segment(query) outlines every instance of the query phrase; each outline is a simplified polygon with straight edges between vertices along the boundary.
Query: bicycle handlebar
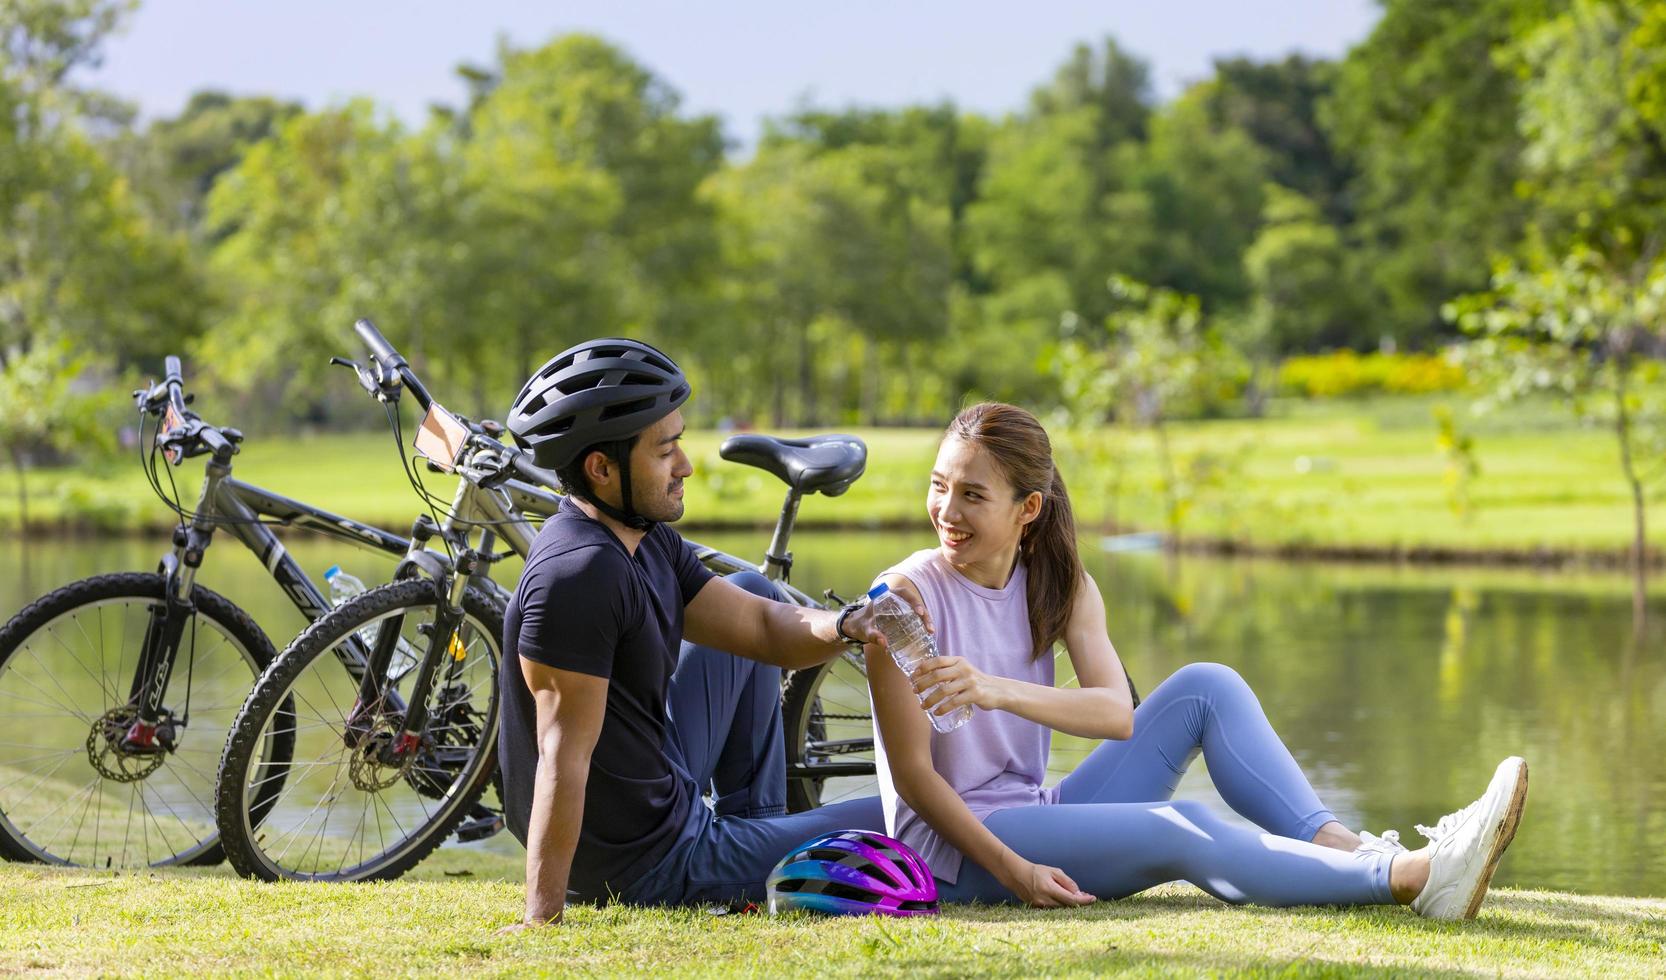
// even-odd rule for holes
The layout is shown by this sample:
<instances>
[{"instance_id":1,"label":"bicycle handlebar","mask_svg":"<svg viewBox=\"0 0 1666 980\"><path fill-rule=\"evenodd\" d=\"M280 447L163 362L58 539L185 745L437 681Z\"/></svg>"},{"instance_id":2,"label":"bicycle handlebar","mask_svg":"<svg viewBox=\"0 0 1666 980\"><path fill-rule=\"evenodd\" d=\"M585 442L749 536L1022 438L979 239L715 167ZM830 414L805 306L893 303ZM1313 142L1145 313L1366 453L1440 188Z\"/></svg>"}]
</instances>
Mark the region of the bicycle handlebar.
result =
<instances>
[{"instance_id":1,"label":"bicycle handlebar","mask_svg":"<svg viewBox=\"0 0 1666 980\"><path fill-rule=\"evenodd\" d=\"M533 463L527 454L516 451L510 455L509 460L512 467L517 476L533 484L553 488L560 486L559 477L552 471L539 467Z\"/></svg>"},{"instance_id":2,"label":"bicycle handlebar","mask_svg":"<svg viewBox=\"0 0 1666 980\"><path fill-rule=\"evenodd\" d=\"M180 358L174 355L166 355L165 360L164 382L182 384L182 371Z\"/></svg>"},{"instance_id":3,"label":"bicycle handlebar","mask_svg":"<svg viewBox=\"0 0 1666 980\"><path fill-rule=\"evenodd\" d=\"M359 318L353 328L361 340L368 348L373 360L378 367L378 376L383 377L391 376L399 379L417 400L424 412L432 405L432 397L410 368L408 362L385 338L369 318Z\"/></svg>"}]
</instances>

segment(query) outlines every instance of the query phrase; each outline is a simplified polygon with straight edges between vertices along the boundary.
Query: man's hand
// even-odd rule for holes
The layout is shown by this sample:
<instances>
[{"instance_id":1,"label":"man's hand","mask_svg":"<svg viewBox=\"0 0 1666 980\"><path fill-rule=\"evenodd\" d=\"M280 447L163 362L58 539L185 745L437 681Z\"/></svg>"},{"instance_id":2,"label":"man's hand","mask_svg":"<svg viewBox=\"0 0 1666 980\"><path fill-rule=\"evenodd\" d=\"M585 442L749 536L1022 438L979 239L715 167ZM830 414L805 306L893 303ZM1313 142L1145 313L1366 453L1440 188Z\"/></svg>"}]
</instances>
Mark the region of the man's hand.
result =
<instances>
[{"instance_id":1,"label":"man's hand","mask_svg":"<svg viewBox=\"0 0 1666 980\"><path fill-rule=\"evenodd\" d=\"M507 936L558 925L562 924L562 915L558 913L555 917L542 921L533 921L525 920L507 925L497 930L496 935L501 936Z\"/></svg>"},{"instance_id":2,"label":"man's hand","mask_svg":"<svg viewBox=\"0 0 1666 980\"><path fill-rule=\"evenodd\" d=\"M844 630L849 636L866 644L876 644L882 649L889 650L883 635L876 627L872 602L848 616L844 624ZM913 584L900 576L887 576L885 580L890 590L904 599L921 619L928 632L935 632L929 611Z\"/></svg>"},{"instance_id":3,"label":"man's hand","mask_svg":"<svg viewBox=\"0 0 1666 980\"><path fill-rule=\"evenodd\" d=\"M1003 707L1005 689L1002 678L982 673L963 657L941 656L927 660L916 669L911 679L916 696L932 691L921 703L929 713L945 716L964 705L973 705L986 710L997 710Z\"/></svg>"}]
</instances>

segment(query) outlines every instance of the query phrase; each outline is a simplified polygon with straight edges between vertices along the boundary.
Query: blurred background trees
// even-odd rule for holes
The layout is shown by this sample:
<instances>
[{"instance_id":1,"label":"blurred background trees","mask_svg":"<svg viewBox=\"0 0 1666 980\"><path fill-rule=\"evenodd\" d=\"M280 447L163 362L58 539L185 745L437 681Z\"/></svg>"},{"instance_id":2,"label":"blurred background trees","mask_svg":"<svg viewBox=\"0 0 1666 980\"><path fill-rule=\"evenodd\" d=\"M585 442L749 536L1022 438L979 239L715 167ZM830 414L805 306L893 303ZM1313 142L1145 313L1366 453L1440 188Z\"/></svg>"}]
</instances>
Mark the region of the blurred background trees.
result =
<instances>
[{"instance_id":1,"label":"blurred background trees","mask_svg":"<svg viewBox=\"0 0 1666 980\"><path fill-rule=\"evenodd\" d=\"M117 97L83 88L81 75L133 5L109 0L14 0L0 15L0 367L44 343L72 343L85 378L152 372L163 351L182 351L222 396L261 406L266 422L368 423L345 386L321 383L326 354L348 351L347 324L373 315L459 409L495 415L540 360L587 335L629 334L660 344L687 364L701 386L694 420L813 426L938 422L970 397L996 397L1067 410L1079 385L1061 375L1062 323L1104 324L1117 310L1113 279L1195 300L1199 327L1232 362L1203 411L1255 415L1277 394L1326 390L1332 350L1384 358L1436 352L1465 338L1442 307L1488 288L1496 265L1553 270L1578 248L1621 282L1636 282L1659 261L1659 217L1666 198L1666 13L1642 0L1490 0L1470 5L1387 0L1377 27L1342 60L1229 58L1169 102L1154 98L1147 64L1109 37L1078 44L1013 114L995 120L942 104L882 108L797 105L770 122L756 147L726 144L720 119L685 111L672 83L606 40L575 34L459 69L467 97L414 125L365 100L309 110L274 95L197 92L176 115L139 125ZM1660 353L1660 325L1639 322L1638 357ZM1279 365L1294 357L1307 387L1291 390ZM1108 403L1089 413L1120 419L1127 406Z\"/></svg>"}]
</instances>

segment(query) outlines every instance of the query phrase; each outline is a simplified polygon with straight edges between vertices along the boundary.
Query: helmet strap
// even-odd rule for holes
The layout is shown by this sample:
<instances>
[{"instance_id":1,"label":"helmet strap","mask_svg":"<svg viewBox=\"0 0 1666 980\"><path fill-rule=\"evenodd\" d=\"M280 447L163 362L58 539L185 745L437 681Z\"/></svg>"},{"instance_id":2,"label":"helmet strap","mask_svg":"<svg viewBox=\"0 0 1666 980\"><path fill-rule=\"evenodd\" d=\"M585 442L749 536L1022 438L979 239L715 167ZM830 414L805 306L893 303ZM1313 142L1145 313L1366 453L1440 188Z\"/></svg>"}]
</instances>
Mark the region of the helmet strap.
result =
<instances>
[{"instance_id":1,"label":"helmet strap","mask_svg":"<svg viewBox=\"0 0 1666 980\"><path fill-rule=\"evenodd\" d=\"M634 530L645 531L651 530L657 522L648 519L637 513L633 507L628 452L623 460L608 454L620 470L621 499L622 507L616 507L601 499L598 495L586 488L580 495L607 516Z\"/></svg>"}]
</instances>

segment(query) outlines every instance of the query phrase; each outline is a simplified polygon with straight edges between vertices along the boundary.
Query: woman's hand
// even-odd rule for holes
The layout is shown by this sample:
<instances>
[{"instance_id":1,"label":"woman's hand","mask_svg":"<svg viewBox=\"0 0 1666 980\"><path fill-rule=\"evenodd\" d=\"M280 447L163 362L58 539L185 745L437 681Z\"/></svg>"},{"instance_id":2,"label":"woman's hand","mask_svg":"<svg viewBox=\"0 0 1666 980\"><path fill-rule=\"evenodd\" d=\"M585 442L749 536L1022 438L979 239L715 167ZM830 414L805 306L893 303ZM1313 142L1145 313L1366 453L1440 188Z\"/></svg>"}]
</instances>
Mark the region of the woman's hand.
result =
<instances>
[{"instance_id":1,"label":"woman's hand","mask_svg":"<svg viewBox=\"0 0 1666 980\"><path fill-rule=\"evenodd\" d=\"M986 710L995 710L1003 707L1004 679L981 672L963 657L940 656L927 660L915 670L911 679L916 696L930 690L931 694L921 703L928 712L941 716L946 715L964 705L973 705Z\"/></svg>"},{"instance_id":2,"label":"woman's hand","mask_svg":"<svg viewBox=\"0 0 1666 980\"><path fill-rule=\"evenodd\" d=\"M1028 906L1039 908L1078 907L1094 903L1096 897L1080 890L1072 879L1059 868L1041 865L1015 858L1014 866L1004 877L1003 884Z\"/></svg>"}]
</instances>

